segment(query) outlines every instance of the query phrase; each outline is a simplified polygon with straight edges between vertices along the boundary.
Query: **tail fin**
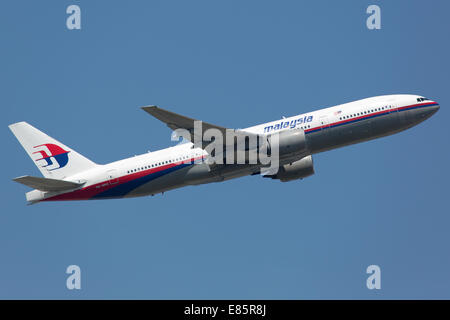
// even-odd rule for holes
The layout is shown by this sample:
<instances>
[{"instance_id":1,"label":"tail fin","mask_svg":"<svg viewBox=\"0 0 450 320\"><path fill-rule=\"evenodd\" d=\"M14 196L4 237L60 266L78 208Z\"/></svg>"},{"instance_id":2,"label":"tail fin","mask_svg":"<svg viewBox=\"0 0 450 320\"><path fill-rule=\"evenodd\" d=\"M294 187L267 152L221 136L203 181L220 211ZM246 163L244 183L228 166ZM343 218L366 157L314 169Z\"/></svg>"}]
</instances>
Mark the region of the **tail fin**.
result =
<instances>
[{"instance_id":1,"label":"tail fin","mask_svg":"<svg viewBox=\"0 0 450 320\"><path fill-rule=\"evenodd\" d=\"M8 126L12 132L41 172L45 178L62 179L82 171L95 167L95 163L81 155L72 149L68 147L25 122L17 122Z\"/></svg>"}]
</instances>

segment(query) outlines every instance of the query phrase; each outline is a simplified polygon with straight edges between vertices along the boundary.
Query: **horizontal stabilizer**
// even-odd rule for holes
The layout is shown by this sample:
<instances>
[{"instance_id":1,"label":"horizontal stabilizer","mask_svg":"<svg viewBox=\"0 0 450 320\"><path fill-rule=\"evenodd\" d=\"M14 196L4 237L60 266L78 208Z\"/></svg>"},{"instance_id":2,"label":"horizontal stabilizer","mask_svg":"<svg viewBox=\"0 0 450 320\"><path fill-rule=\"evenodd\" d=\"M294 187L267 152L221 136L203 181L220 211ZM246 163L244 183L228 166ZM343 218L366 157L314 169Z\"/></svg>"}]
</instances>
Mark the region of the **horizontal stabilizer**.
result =
<instances>
[{"instance_id":1,"label":"horizontal stabilizer","mask_svg":"<svg viewBox=\"0 0 450 320\"><path fill-rule=\"evenodd\" d=\"M15 181L37 190L46 191L51 191L55 192L60 191L64 191L76 189L82 186L85 183L78 183L67 181L55 179L29 176L22 176L12 179Z\"/></svg>"}]
</instances>

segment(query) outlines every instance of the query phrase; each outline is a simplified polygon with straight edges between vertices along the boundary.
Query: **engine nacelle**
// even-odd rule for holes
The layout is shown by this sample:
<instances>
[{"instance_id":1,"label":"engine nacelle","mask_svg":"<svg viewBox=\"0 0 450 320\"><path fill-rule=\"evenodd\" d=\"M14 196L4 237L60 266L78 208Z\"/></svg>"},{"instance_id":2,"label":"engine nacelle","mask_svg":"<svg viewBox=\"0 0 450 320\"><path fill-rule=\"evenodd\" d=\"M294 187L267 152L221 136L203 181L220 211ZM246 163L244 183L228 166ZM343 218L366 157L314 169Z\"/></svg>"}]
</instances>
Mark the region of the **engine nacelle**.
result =
<instances>
[{"instance_id":1,"label":"engine nacelle","mask_svg":"<svg viewBox=\"0 0 450 320\"><path fill-rule=\"evenodd\" d=\"M280 158L293 157L298 157L308 154L306 139L304 131L299 129L295 129L293 130L288 130L277 133L268 137L268 140L270 148L270 153L273 157L275 148L278 148L278 153ZM278 137L274 136L278 134Z\"/></svg>"},{"instance_id":2,"label":"engine nacelle","mask_svg":"<svg viewBox=\"0 0 450 320\"><path fill-rule=\"evenodd\" d=\"M278 179L283 182L292 181L292 180L301 179L305 178L314 174L314 169L312 156L310 155L299 160L289 164L284 165L280 167L278 173L275 175L269 176L274 179Z\"/></svg>"}]
</instances>

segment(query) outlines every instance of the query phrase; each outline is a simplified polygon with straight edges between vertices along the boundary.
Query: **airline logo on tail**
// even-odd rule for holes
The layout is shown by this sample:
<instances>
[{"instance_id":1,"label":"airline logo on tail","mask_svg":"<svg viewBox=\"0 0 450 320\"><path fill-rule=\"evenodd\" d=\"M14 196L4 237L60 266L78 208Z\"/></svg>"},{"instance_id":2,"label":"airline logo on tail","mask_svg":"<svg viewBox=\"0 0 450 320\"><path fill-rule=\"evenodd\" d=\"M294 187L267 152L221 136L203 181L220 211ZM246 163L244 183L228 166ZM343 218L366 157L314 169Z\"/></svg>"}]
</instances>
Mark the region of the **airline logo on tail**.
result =
<instances>
[{"instance_id":1,"label":"airline logo on tail","mask_svg":"<svg viewBox=\"0 0 450 320\"><path fill-rule=\"evenodd\" d=\"M51 168L46 169L50 171L62 168L67 165L68 161L68 153L71 151L67 151L57 145L48 143L50 144L45 144L34 146L34 148L38 148L43 149L32 153L35 154L39 154L43 157L35 160L37 162L43 160L45 161L45 164L40 167L46 167L51 166Z\"/></svg>"}]
</instances>

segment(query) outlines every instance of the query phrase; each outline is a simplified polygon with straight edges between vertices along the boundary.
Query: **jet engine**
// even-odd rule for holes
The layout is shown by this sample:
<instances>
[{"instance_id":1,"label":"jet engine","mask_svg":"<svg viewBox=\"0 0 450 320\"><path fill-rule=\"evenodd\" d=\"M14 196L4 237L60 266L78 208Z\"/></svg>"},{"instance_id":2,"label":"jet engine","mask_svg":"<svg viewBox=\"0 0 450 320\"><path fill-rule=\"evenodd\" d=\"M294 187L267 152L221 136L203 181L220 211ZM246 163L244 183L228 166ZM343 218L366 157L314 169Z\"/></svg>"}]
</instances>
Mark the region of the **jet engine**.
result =
<instances>
[{"instance_id":1,"label":"jet engine","mask_svg":"<svg viewBox=\"0 0 450 320\"><path fill-rule=\"evenodd\" d=\"M286 182L298 179L302 179L314 174L314 169L312 156L310 155L305 157L300 160L281 166L278 171L276 175L264 176L265 177L269 177L273 179L278 179L283 182Z\"/></svg>"},{"instance_id":2,"label":"jet engine","mask_svg":"<svg viewBox=\"0 0 450 320\"><path fill-rule=\"evenodd\" d=\"M304 155L308 154L306 139L304 131L299 129L289 130L280 132L275 134L268 137L269 149L271 155L273 156L275 148L278 148L278 153L280 158L299 158ZM278 134L278 137L274 136Z\"/></svg>"}]
</instances>

